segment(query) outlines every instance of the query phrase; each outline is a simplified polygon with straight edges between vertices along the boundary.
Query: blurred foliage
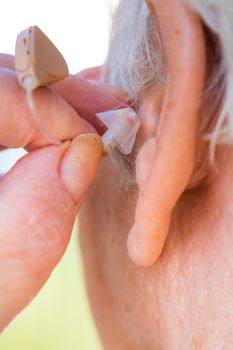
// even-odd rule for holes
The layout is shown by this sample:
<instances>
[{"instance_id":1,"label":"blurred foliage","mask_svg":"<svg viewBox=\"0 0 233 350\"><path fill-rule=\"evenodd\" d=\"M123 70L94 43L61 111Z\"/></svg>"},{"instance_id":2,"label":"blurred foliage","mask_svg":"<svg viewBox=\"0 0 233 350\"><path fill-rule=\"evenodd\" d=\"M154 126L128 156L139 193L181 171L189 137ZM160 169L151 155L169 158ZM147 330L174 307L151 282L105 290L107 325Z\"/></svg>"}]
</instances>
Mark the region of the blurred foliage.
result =
<instances>
[{"instance_id":1,"label":"blurred foliage","mask_svg":"<svg viewBox=\"0 0 233 350\"><path fill-rule=\"evenodd\" d=\"M50 349L59 350L99 350L101 349L96 331L91 316L84 286L80 254L75 236L71 241L68 249L65 255L42 290L31 304L26 308L0 337L0 350L46 350Z\"/></svg>"}]
</instances>

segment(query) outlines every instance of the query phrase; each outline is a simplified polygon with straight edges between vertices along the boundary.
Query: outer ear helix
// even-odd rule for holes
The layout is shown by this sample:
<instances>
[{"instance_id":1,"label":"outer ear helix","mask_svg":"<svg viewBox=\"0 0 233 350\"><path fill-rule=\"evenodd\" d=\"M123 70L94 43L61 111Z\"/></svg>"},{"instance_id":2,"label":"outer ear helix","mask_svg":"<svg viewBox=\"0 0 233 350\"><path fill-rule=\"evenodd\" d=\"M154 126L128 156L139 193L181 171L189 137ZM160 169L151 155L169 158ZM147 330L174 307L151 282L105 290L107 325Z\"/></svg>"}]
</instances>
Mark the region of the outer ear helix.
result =
<instances>
[{"instance_id":1,"label":"outer ear helix","mask_svg":"<svg viewBox=\"0 0 233 350\"><path fill-rule=\"evenodd\" d=\"M160 116L159 131L156 136L156 148L152 151L146 142L143 146L141 152L144 159L138 157L137 167L140 190L136 210L134 225L130 232L128 239L128 246L129 254L135 263L142 266L152 265L161 254L169 229L171 213L177 201L187 186L194 168L197 134L202 91L204 86L206 57L204 36L201 23L198 17L179 0L157 0L151 2L156 4L156 8L161 26L162 37L164 44L166 57L168 64L168 75L166 91Z\"/></svg>"}]
</instances>

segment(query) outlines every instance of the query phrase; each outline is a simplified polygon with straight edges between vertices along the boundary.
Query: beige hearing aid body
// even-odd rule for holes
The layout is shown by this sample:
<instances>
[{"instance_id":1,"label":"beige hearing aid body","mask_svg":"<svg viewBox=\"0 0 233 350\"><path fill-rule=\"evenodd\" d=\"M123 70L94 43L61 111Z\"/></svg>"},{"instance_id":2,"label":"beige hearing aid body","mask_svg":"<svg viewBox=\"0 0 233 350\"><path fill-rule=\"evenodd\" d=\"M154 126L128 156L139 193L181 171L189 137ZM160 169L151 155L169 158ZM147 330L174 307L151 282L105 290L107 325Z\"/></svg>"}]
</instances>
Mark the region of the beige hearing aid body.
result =
<instances>
[{"instance_id":1,"label":"beige hearing aid body","mask_svg":"<svg viewBox=\"0 0 233 350\"><path fill-rule=\"evenodd\" d=\"M15 51L15 68L19 83L26 92L28 104L32 117L40 130L52 144L60 144L60 141L53 136L41 120L37 112L32 93L33 90L39 87L45 87L53 84L67 77L69 73L67 65L62 55L59 51L44 33L36 26L32 26L18 34ZM97 114L99 118L106 125L108 129L102 138L105 148L107 152L111 151L115 147L119 149L121 153L126 154L130 153L135 141L136 135L140 125L140 121L133 109L127 106L127 108L109 111Z\"/></svg>"},{"instance_id":2,"label":"beige hearing aid body","mask_svg":"<svg viewBox=\"0 0 233 350\"><path fill-rule=\"evenodd\" d=\"M15 50L15 68L20 85L25 89L25 82L30 78L32 90L40 86L48 86L61 80L68 76L69 73L67 65L62 55L59 51L46 35L36 26L32 26L18 34Z\"/></svg>"}]
</instances>

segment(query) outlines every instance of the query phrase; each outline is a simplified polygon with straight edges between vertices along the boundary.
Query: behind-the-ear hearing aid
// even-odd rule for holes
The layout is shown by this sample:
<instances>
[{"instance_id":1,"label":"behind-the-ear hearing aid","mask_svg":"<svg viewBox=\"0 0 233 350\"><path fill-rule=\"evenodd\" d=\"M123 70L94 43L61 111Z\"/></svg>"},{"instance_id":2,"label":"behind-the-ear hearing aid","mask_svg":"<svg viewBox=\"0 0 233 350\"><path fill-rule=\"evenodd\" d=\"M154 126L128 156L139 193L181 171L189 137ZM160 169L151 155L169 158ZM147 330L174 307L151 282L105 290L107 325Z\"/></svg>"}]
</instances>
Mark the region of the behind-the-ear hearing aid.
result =
<instances>
[{"instance_id":1,"label":"behind-the-ear hearing aid","mask_svg":"<svg viewBox=\"0 0 233 350\"><path fill-rule=\"evenodd\" d=\"M67 77L69 73L67 65L62 55L46 35L36 26L32 26L18 34L15 50L15 68L20 85L26 89L29 81L31 81L31 90L41 86L48 86L61 80Z\"/></svg>"},{"instance_id":2,"label":"behind-the-ear hearing aid","mask_svg":"<svg viewBox=\"0 0 233 350\"><path fill-rule=\"evenodd\" d=\"M27 94L28 104L33 118L39 128L51 143L59 145L60 141L54 138L43 123L37 113L32 93L36 88L49 86L67 77L69 73L67 65L62 55L59 51L44 33L36 26L32 26L18 34L15 51L15 68L20 86L25 90ZM116 147L124 154L129 154L133 146L140 123L139 119L131 107L126 107L128 108L100 113L97 115L107 127L106 133L102 137L103 143L107 152Z\"/></svg>"},{"instance_id":3,"label":"behind-the-ear hearing aid","mask_svg":"<svg viewBox=\"0 0 233 350\"><path fill-rule=\"evenodd\" d=\"M28 104L32 117L40 130L52 144L60 144L60 141L55 138L49 131L42 121L37 111L33 97L33 92L36 88L51 85L67 77L69 73L67 65L62 55L46 35L36 26L31 26L19 34L16 41L15 52L15 69L20 86L26 91Z\"/></svg>"}]
</instances>

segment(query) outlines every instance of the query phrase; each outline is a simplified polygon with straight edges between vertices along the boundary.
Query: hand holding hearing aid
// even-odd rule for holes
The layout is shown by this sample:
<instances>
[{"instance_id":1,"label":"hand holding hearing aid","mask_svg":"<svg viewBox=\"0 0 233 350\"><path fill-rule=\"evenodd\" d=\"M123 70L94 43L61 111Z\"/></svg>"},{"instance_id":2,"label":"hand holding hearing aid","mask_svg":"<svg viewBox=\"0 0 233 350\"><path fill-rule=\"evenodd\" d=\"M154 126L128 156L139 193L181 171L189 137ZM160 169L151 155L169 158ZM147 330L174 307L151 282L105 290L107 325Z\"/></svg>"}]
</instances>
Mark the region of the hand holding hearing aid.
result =
<instances>
[{"instance_id":1,"label":"hand holding hearing aid","mask_svg":"<svg viewBox=\"0 0 233 350\"><path fill-rule=\"evenodd\" d=\"M101 140L92 126L79 116L78 111L82 112L87 120L92 119L96 121L96 113L116 108L122 103L123 94L118 91L112 91L102 84L92 84L82 78L71 76L61 82L56 86L48 88L39 88L33 92L34 102L39 115L48 132L59 141L58 145L53 145L32 118L31 111L28 107L25 91L19 86L14 69L12 57L5 55L0 55L0 148L12 148L25 147L29 152L0 180L0 272L1 276L0 287L0 329L4 328L31 300L39 291L62 256L67 246L76 216L86 191L95 174L102 157L103 149ZM103 125L99 124L100 133ZM69 102L65 101L69 95ZM75 88L75 97L73 93Z\"/></svg>"}]
</instances>

